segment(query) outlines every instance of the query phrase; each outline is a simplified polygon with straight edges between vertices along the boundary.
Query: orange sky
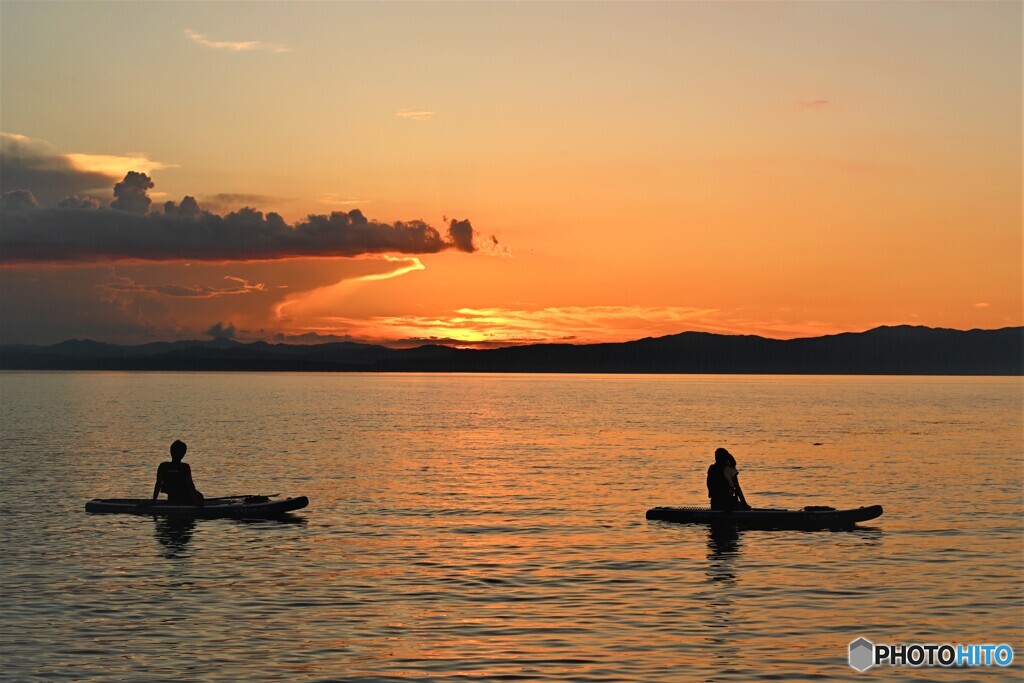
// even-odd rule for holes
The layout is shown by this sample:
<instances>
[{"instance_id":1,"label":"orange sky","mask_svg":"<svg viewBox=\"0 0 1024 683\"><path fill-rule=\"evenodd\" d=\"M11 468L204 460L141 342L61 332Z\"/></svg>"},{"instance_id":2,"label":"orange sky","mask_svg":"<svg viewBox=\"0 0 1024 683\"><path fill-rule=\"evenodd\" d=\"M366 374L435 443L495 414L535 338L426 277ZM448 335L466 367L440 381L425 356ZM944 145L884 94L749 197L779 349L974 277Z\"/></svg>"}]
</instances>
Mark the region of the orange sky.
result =
<instances>
[{"instance_id":1,"label":"orange sky","mask_svg":"<svg viewBox=\"0 0 1024 683\"><path fill-rule=\"evenodd\" d=\"M316 334L395 344L437 339L475 345L550 340L605 341L701 330L794 337L905 323L961 328L1022 325L1021 4L1015 3L620 3L14 4L0 5L4 191L31 190L41 213L72 192L109 204L113 187L130 170L150 176L152 212L187 195L217 215L249 206L279 213L293 228L311 214L357 210L379 224L423 220L438 231L442 250L240 260L90 258L88 264L13 263L10 219L0 271L0 341L48 343L75 336L125 342L202 336L218 322L242 340ZM455 249L446 231L452 219L472 222L476 252Z\"/></svg>"}]
</instances>

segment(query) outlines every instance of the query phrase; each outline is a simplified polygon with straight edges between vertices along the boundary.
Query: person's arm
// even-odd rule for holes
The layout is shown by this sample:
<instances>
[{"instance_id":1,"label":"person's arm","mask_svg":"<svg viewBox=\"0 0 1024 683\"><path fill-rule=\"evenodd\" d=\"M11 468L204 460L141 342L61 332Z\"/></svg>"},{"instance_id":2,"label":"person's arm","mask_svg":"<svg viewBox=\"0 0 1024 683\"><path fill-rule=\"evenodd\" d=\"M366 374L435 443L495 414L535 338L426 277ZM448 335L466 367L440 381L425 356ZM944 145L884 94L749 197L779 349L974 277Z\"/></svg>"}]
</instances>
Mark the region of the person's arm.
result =
<instances>
[{"instance_id":1,"label":"person's arm","mask_svg":"<svg viewBox=\"0 0 1024 683\"><path fill-rule=\"evenodd\" d=\"M162 477L161 478L162 470L162 466L157 468L158 470L152 498L152 502L156 501L159 495L161 489Z\"/></svg>"},{"instance_id":2,"label":"person's arm","mask_svg":"<svg viewBox=\"0 0 1024 683\"><path fill-rule=\"evenodd\" d=\"M739 502L748 508L750 507L745 498L741 488L737 473L734 478L733 482L735 487L735 491Z\"/></svg>"}]
</instances>

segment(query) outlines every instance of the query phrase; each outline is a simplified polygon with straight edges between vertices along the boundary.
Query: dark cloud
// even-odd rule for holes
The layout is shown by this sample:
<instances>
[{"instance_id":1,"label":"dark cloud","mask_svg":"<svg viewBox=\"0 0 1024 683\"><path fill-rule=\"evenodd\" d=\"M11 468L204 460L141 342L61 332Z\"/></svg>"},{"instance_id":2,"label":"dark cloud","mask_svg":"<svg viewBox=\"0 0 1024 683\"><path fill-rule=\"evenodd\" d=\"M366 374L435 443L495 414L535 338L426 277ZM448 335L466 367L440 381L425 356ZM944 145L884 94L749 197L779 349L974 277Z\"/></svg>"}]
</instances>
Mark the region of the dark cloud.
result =
<instances>
[{"instance_id":1,"label":"dark cloud","mask_svg":"<svg viewBox=\"0 0 1024 683\"><path fill-rule=\"evenodd\" d=\"M172 201L165 202L163 206L164 213L167 215L175 215L192 217L200 215L202 211L199 206L197 201L191 196L185 196L179 206Z\"/></svg>"},{"instance_id":2,"label":"dark cloud","mask_svg":"<svg viewBox=\"0 0 1024 683\"><path fill-rule=\"evenodd\" d=\"M359 210L333 212L328 215L310 215L304 220L289 226L278 213L264 213L248 207L223 215L201 210L194 198L187 197L178 205L168 201L161 211L145 213L151 203L147 193L154 185L147 175L132 171L117 185L111 208L88 208L80 203L48 208L25 207L15 211L3 210L0 223L0 263L96 263L116 261L235 261L268 260L296 257L346 257L377 253L425 254L452 248L474 252L474 231L469 221L451 220L446 238L424 221L381 223L367 219Z\"/></svg>"},{"instance_id":3,"label":"dark cloud","mask_svg":"<svg viewBox=\"0 0 1024 683\"><path fill-rule=\"evenodd\" d=\"M15 190L30 190L43 205L50 205L69 195L107 191L113 178L101 173L78 170L66 156L60 154L48 144L22 136L0 132L0 193Z\"/></svg>"},{"instance_id":4,"label":"dark cloud","mask_svg":"<svg viewBox=\"0 0 1024 683\"><path fill-rule=\"evenodd\" d=\"M277 205L293 200L258 194L226 193L200 196L202 204L207 210L216 213L223 213L247 207L253 207L270 204Z\"/></svg>"},{"instance_id":5,"label":"dark cloud","mask_svg":"<svg viewBox=\"0 0 1024 683\"><path fill-rule=\"evenodd\" d=\"M27 190L11 190L0 195L0 210L5 211L20 211L20 210L37 208L39 205L33 193Z\"/></svg>"},{"instance_id":6,"label":"dark cloud","mask_svg":"<svg viewBox=\"0 0 1024 683\"><path fill-rule=\"evenodd\" d=\"M151 179L146 174L134 171L129 171L123 180L114 185L113 193L115 198L110 205L112 209L134 213L145 214L149 211L151 200L148 195L148 190L152 189L155 185Z\"/></svg>"},{"instance_id":7,"label":"dark cloud","mask_svg":"<svg viewBox=\"0 0 1024 683\"><path fill-rule=\"evenodd\" d=\"M233 323L229 322L226 326L221 322L219 321L204 332L204 333L211 336L216 339L231 339L235 337L236 333L236 329Z\"/></svg>"},{"instance_id":8,"label":"dark cloud","mask_svg":"<svg viewBox=\"0 0 1024 683\"><path fill-rule=\"evenodd\" d=\"M473 253L476 249L473 243L474 231L469 221L465 220L459 221L452 218L448 231L449 239L456 249L469 253Z\"/></svg>"},{"instance_id":9,"label":"dark cloud","mask_svg":"<svg viewBox=\"0 0 1024 683\"><path fill-rule=\"evenodd\" d=\"M105 296L96 286L110 279L109 268L82 267L62 270L57 274L52 268L0 268L0 343L26 343L51 344L71 338L88 338L116 342L135 343L157 339L180 338L177 327L169 317L165 302L174 300L153 297ZM218 317L215 312L210 319Z\"/></svg>"},{"instance_id":10,"label":"dark cloud","mask_svg":"<svg viewBox=\"0 0 1024 683\"><path fill-rule=\"evenodd\" d=\"M87 196L72 195L64 198L59 201L57 206L61 208L94 209L99 208L101 204L97 199Z\"/></svg>"},{"instance_id":11,"label":"dark cloud","mask_svg":"<svg viewBox=\"0 0 1024 683\"><path fill-rule=\"evenodd\" d=\"M278 332L273 339L277 342L291 344L320 344L340 342L345 342L368 343L364 340L347 335L323 334L313 332L298 334L289 334Z\"/></svg>"}]
</instances>

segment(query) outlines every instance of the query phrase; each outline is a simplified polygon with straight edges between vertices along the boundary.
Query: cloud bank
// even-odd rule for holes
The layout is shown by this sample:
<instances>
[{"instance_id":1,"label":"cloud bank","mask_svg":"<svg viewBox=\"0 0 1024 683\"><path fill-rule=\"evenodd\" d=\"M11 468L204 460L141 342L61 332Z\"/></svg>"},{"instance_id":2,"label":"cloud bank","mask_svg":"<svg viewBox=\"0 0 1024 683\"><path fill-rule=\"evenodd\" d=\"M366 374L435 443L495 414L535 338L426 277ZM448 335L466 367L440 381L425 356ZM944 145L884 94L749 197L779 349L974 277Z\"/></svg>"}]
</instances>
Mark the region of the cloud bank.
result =
<instances>
[{"instance_id":1,"label":"cloud bank","mask_svg":"<svg viewBox=\"0 0 1024 683\"><path fill-rule=\"evenodd\" d=\"M101 154L61 153L45 141L0 131L0 193L22 190L29 190L40 204L51 205L70 197L93 202L89 195L109 195L111 184L131 170L147 172L175 166L171 164L149 159L145 154Z\"/></svg>"},{"instance_id":2,"label":"cloud bank","mask_svg":"<svg viewBox=\"0 0 1024 683\"><path fill-rule=\"evenodd\" d=\"M59 154L49 143L14 134L0 132L0 192L5 193L20 190L31 190L35 198L45 204L52 204L64 197L83 194L99 190L108 191L113 177L101 172L86 170L76 164L66 155Z\"/></svg>"},{"instance_id":3,"label":"cloud bank","mask_svg":"<svg viewBox=\"0 0 1024 683\"><path fill-rule=\"evenodd\" d=\"M75 196L65 198L56 207L42 207L32 193L19 188L3 194L0 208L0 264L51 264L98 263L122 261L251 261L306 257L346 257L383 253L426 254L452 249L469 253L476 251L475 232L468 220L451 220L444 234L422 220L382 223L368 219L357 209L312 215L290 226L279 214L246 208L223 215L203 210L194 198L187 196L178 204L167 202L154 211L148 192L155 186L147 174L131 171L114 186L114 199L107 208L92 200Z\"/></svg>"}]
</instances>

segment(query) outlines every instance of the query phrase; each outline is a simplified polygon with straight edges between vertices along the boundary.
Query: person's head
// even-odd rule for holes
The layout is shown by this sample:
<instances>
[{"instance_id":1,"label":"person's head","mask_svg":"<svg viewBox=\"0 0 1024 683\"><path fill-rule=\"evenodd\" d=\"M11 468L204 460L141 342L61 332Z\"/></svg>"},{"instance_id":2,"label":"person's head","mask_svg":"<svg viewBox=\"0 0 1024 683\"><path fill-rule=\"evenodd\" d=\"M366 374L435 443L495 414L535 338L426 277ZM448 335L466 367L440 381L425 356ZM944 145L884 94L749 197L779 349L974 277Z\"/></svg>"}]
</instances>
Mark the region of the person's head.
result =
<instances>
[{"instance_id":1,"label":"person's head","mask_svg":"<svg viewBox=\"0 0 1024 683\"><path fill-rule=\"evenodd\" d=\"M170 454L174 462L180 461L185 455L187 451L187 446L182 440L175 440L170 447Z\"/></svg>"},{"instance_id":2,"label":"person's head","mask_svg":"<svg viewBox=\"0 0 1024 683\"><path fill-rule=\"evenodd\" d=\"M735 465L735 459L726 448L718 448L715 452L715 462L724 465Z\"/></svg>"}]
</instances>

